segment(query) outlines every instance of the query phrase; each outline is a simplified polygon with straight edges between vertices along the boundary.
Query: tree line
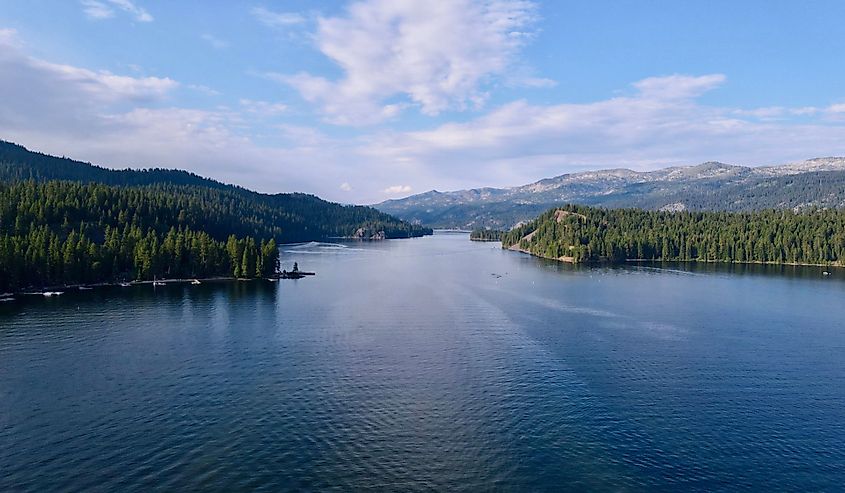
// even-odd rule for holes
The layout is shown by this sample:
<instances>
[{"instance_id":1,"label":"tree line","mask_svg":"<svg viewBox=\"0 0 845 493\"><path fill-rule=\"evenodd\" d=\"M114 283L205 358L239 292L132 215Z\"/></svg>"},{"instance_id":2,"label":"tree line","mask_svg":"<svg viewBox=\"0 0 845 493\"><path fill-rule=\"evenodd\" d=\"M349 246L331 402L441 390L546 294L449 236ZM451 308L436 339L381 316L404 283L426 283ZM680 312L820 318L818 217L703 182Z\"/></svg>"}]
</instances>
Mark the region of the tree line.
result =
<instances>
[{"instance_id":1,"label":"tree line","mask_svg":"<svg viewBox=\"0 0 845 493\"><path fill-rule=\"evenodd\" d=\"M556 259L563 258L575 262L618 262L635 259L673 261L743 262L818 264L842 264L845 259L845 210L811 210L799 212L788 210L771 210L752 212L679 212L649 211L637 209L608 209L567 205L546 212L533 221L509 231L502 236L503 248L516 246L535 255Z\"/></svg>"},{"instance_id":2,"label":"tree line","mask_svg":"<svg viewBox=\"0 0 845 493\"><path fill-rule=\"evenodd\" d=\"M266 236L226 234L225 225L235 212L217 204L203 203L202 196L167 192L156 188L125 188L94 184L26 181L0 186L0 291L13 291L31 287L124 280L148 280L156 278L183 278L216 276L253 277L269 276L277 270L279 257L276 241L266 228L256 227L253 231Z\"/></svg>"},{"instance_id":3,"label":"tree line","mask_svg":"<svg viewBox=\"0 0 845 493\"><path fill-rule=\"evenodd\" d=\"M500 241L503 233L502 231L494 229L481 228L477 228L472 230L470 234L470 240L475 241Z\"/></svg>"}]
</instances>

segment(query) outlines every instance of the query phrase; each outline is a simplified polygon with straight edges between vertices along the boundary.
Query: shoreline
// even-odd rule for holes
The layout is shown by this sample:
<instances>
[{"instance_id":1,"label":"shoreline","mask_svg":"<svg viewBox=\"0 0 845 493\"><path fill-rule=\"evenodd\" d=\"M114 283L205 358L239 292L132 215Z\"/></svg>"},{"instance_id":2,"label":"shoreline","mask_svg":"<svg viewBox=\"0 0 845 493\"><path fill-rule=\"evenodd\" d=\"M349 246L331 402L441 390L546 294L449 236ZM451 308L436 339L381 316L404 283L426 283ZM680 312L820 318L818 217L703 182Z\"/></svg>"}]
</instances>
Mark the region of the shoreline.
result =
<instances>
[{"instance_id":1,"label":"shoreline","mask_svg":"<svg viewBox=\"0 0 845 493\"><path fill-rule=\"evenodd\" d=\"M519 247L517 243L508 247L502 247L507 250L527 254L534 257L576 265L580 264L589 266L604 265L618 265L644 263L692 263L709 264L732 265L756 265L779 266L806 267L814 267L845 268L845 264L840 262L826 263L825 264L817 263L777 262L749 261L733 261L694 259L682 260L644 259L628 259L618 262L603 261L591 262L576 262L573 257L562 257L556 258L543 255L538 255Z\"/></svg>"},{"instance_id":2,"label":"shoreline","mask_svg":"<svg viewBox=\"0 0 845 493\"><path fill-rule=\"evenodd\" d=\"M780 266L813 267L823 267L844 268L845 264L835 262L822 264L818 263L779 262L769 261L735 261L713 260L703 260L699 259L683 260L626 259L623 263L659 263L666 262L691 263L737 265L757 265Z\"/></svg>"},{"instance_id":3,"label":"shoreline","mask_svg":"<svg viewBox=\"0 0 845 493\"><path fill-rule=\"evenodd\" d=\"M5 299L12 299L16 296L44 296L46 292L60 293L64 293L68 291L85 291L105 287L120 287L124 284L129 284L126 287L149 285L153 285L153 283L176 284L192 284L195 280L201 283L226 282L248 282L262 280L272 282L276 280L275 278L238 278L226 276L214 276L216 277L198 278L175 278L137 281L120 281L98 282L88 284L84 283L61 285L46 286L38 288L31 287L21 291L4 293L0 294L0 300Z\"/></svg>"}]
</instances>

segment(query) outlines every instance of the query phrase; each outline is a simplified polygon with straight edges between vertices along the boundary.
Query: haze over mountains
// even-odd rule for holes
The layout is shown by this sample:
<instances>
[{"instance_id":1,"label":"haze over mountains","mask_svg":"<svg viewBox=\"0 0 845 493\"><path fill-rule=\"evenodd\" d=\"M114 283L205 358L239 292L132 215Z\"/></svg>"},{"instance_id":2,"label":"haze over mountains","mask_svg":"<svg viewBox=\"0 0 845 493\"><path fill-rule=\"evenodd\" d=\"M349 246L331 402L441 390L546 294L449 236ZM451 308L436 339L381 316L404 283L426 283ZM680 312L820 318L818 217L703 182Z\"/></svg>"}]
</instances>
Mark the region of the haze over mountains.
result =
<instances>
[{"instance_id":1,"label":"haze over mountains","mask_svg":"<svg viewBox=\"0 0 845 493\"><path fill-rule=\"evenodd\" d=\"M521 222L529 221L553 206L569 203L616 208L634 207L653 210L714 210L737 211L782 208L798 210L813 207L836 208L845 206L845 157L824 157L776 166L750 167L708 162L693 166L673 167L647 172L639 172L628 169L612 169L566 174L511 188L482 188L449 192L432 191L376 204L376 208L405 220L443 228L473 228L482 227L508 229Z\"/></svg>"}]
</instances>

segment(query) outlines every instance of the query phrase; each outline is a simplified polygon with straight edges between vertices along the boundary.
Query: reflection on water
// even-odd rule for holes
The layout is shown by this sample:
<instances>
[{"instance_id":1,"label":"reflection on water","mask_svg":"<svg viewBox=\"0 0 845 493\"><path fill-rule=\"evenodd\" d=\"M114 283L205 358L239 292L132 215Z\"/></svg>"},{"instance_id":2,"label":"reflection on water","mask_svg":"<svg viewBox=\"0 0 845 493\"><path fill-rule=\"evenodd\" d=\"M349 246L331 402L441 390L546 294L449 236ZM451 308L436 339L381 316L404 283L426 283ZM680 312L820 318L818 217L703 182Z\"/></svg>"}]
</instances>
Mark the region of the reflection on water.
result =
<instances>
[{"instance_id":1,"label":"reflection on water","mask_svg":"<svg viewBox=\"0 0 845 493\"><path fill-rule=\"evenodd\" d=\"M0 490L53 490L244 489L511 490L835 490L845 483L845 308L842 270L825 277L819 268L697 265L645 265L593 269L548 262L498 249L498 244L470 243L464 235L443 234L428 238L368 243L284 245L283 264L317 272L317 277L271 283L265 281L100 289L48 298L32 297L0 304Z\"/></svg>"}]
</instances>

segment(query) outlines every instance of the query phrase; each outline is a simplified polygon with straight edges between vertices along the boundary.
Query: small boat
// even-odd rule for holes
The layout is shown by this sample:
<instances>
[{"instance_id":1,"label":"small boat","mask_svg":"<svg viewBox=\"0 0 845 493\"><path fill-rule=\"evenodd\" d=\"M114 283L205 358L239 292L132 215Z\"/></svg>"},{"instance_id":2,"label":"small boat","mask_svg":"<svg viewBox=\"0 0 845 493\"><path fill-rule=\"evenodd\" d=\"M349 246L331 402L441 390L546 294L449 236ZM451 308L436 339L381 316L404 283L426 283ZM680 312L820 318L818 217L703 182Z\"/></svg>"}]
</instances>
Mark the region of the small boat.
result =
<instances>
[{"instance_id":1,"label":"small boat","mask_svg":"<svg viewBox=\"0 0 845 493\"><path fill-rule=\"evenodd\" d=\"M121 282L119 285L122 287L130 287L131 285L131 283L127 282Z\"/></svg>"},{"instance_id":2,"label":"small boat","mask_svg":"<svg viewBox=\"0 0 845 493\"><path fill-rule=\"evenodd\" d=\"M81 291L83 291L92 290L93 288L86 286L80 286L77 288Z\"/></svg>"},{"instance_id":3,"label":"small boat","mask_svg":"<svg viewBox=\"0 0 845 493\"><path fill-rule=\"evenodd\" d=\"M58 291L46 291L41 294L46 297L58 296L64 294L64 292Z\"/></svg>"},{"instance_id":4,"label":"small boat","mask_svg":"<svg viewBox=\"0 0 845 493\"><path fill-rule=\"evenodd\" d=\"M831 273L826 271L823 271L822 274L823 276L827 276L831 275Z\"/></svg>"},{"instance_id":5,"label":"small boat","mask_svg":"<svg viewBox=\"0 0 845 493\"><path fill-rule=\"evenodd\" d=\"M15 301L15 298L13 297L7 297L5 298L0 298L0 302L10 302Z\"/></svg>"},{"instance_id":6,"label":"small boat","mask_svg":"<svg viewBox=\"0 0 845 493\"><path fill-rule=\"evenodd\" d=\"M198 285L203 284L197 279L193 279L191 282L192 285Z\"/></svg>"},{"instance_id":7,"label":"small boat","mask_svg":"<svg viewBox=\"0 0 845 493\"><path fill-rule=\"evenodd\" d=\"M166 284L165 282L159 281L153 281L152 285L155 287L160 286L165 286Z\"/></svg>"}]
</instances>

